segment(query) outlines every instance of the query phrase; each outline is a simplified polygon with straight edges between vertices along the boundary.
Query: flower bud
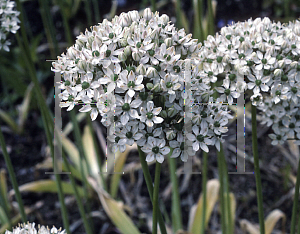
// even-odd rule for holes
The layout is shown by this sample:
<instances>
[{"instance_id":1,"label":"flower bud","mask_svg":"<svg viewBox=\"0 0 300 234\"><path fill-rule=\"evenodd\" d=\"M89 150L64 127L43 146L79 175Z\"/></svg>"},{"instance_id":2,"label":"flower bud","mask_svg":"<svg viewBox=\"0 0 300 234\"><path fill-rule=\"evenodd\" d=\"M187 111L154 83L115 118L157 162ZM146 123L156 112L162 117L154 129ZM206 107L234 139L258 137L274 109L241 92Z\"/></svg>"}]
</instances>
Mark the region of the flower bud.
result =
<instances>
[{"instance_id":1,"label":"flower bud","mask_svg":"<svg viewBox=\"0 0 300 234\"><path fill-rule=\"evenodd\" d=\"M157 76L158 75L157 70L153 67L149 67L147 70L146 75L148 78L152 78Z\"/></svg>"},{"instance_id":2,"label":"flower bud","mask_svg":"<svg viewBox=\"0 0 300 234\"><path fill-rule=\"evenodd\" d=\"M87 71L86 70L87 66L86 61L82 60L79 60L77 65L79 69Z\"/></svg>"},{"instance_id":3,"label":"flower bud","mask_svg":"<svg viewBox=\"0 0 300 234\"><path fill-rule=\"evenodd\" d=\"M125 61L127 58L127 57L124 52L122 52L118 55L118 59L121 61Z\"/></svg>"},{"instance_id":4,"label":"flower bud","mask_svg":"<svg viewBox=\"0 0 300 234\"><path fill-rule=\"evenodd\" d=\"M85 44L83 40L77 39L76 42L76 43L78 46L80 50Z\"/></svg>"},{"instance_id":5,"label":"flower bud","mask_svg":"<svg viewBox=\"0 0 300 234\"><path fill-rule=\"evenodd\" d=\"M143 17L147 20L150 20L152 17L152 13L150 9L151 8L146 8L143 13Z\"/></svg>"},{"instance_id":6,"label":"flower bud","mask_svg":"<svg viewBox=\"0 0 300 234\"><path fill-rule=\"evenodd\" d=\"M130 22L129 23L129 18L127 14L125 13L121 13L121 14L118 20L120 26L122 27L126 27L128 26Z\"/></svg>"},{"instance_id":7,"label":"flower bud","mask_svg":"<svg viewBox=\"0 0 300 234\"><path fill-rule=\"evenodd\" d=\"M94 36L90 36L88 39L88 42L91 46L94 40Z\"/></svg>"},{"instance_id":8,"label":"flower bud","mask_svg":"<svg viewBox=\"0 0 300 234\"><path fill-rule=\"evenodd\" d=\"M172 140L176 137L176 133L172 130L168 130L166 133L166 136L167 140Z\"/></svg>"},{"instance_id":9,"label":"flower bud","mask_svg":"<svg viewBox=\"0 0 300 234\"><path fill-rule=\"evenodd\" d=\"M158 82L153 88L153 91L156 92L160 92L161 90L161 86Z\"/></svg>"},{"instance_id":10,"label":"flower bud","mask_svg":"<svg viewBox=\"0 0 300 234\"><path fill-rule=\"evenodd\" d=\"M134 52L133 51L132 56L133 60L135 61L139 61L140 60L142 55L140 54L142 53Z\"/></svg>"},{"instance_id":11,"label":"flower bud","mask_svg":"<svg viewBox=\"0 0 300 234\"><path fill-rule=\"evenodd\" d=\"M155 86L151 83L147 83L146 86L148 90L150 90Z\"/></svg>"},{"instance_id":12,"label":"flower bud","mask_svg":"<svg viewBox=\"0 0 300 234\"><path fill-rule=\"evenodd\" d=\"M168 118L166 117L168 116L166 110L163 110L160 112L160 116L164 118Z\"/></svg>"},{"instance_id":13,"label":"flower bud","mask_svg":"<svg viewBox=\"0 0 300 234\"><path fill-rule=\"evenodd\" d=\"M140 18L138 11L134 10L135 11L129 11L128 14L131 20L134 21L138 21Z\"/></svg>"},{"instance_id":14,"label":"flower bud","mask_svg":"<svg viewBox=\"0 0 300 234\"><path fill-rule=\"evenodd\" d=\"M154 29L150 35L150 38L153 39L157 39L159 34L158 31L158 29Z\"/></svg>"},{"instance_id":15,"label":"flower bud","mask_svg":"<svg viewBox=\"0 0 300 234\"><path fill-rule=\"evenodd\" d=\"M146 67L142 64L141 64L136 68L136 72L141 75L146 75Z\"/></svg>"},{"instance_id":16,"label":"flower bud","mask_svg":"<svg viewBox=\"0 0 300 234\"><path fill-rule=\"evenodd\" d=\"M172 38L168 38L164 40L164 42L168 48L169 47L172 46L173 43Z\"/></svg>"},{"instance_id":17,"label":"flower bud","mask_svg":"<svg viewBox=\"0 0 300 234\"><path fill-rule=\"evenodd\" d=\"M163 15L159 18L164 22L162 23L166 25L169 21L169 16L165 14L161 14Z\"/></svg>"},{"instance_id":18,"label":"flower bud","mask_svg":"<svg viewBox=\"0 0 300 234\"><path fill-rule=\"evenodd\" d=\"M120 43L122 47L126 47L128 44L126 39L124 38L123 37L120 41Z\"/></svg>"},{"instance_id":19,"label":"flower bud","mask_svg":"<svg viewBox=\"0 0 300 234\"><path fill-rule=\"evenodd\" d=\"M127 57L131 55L131 50L130 46L126 46L126 49L125 47L124 52L125 56L127 56Z\"/></svg>"},{"instance_id":20,"label":"flower bud","mask_svg":"<svg viewBox=\"0 0 300 234\"><path fill-rule=\"evenodd\" d=\"M298 62L297 61L293 61L290 65L291 68L297 68Z\"/></svg>"},{"instance_id":21,"label":"flower bud","mask_svg":"<svg viewBox=\"0 0 300 234\"><path fill-rule=\"evenodd\" d=\"M282 70L280 69L275 69L274 71L274 75L277 76L281 76L282 74Z\"/></svg>"},{"instance_id":22,"label":"flower bud","mask_svg":"<svg viewBox=\"0 0 300 234\"><path fill-rule=\"evenodd\" d=\"M124 31L123 38L127 40L128 38L132 33L130 29L131 28L125 28Z\"/></svg>"},{"instance_id":23,"label":"flower bud","mask_svg":"<svg viewBox=\"0 0 300 234\"><path fill-rule=\"evenodd\" d=\"M278 60L278 66L279 68L283 68L285 64L284 60L280 60L279 62Z\"/></svg>"},{"instance_id":24,"label":"flower bud","mask_svg":"<svg viewBox=\"0 0 300 234\"><path fill-rule=\"evenodd\" d=\"M69 48L67 52L69 57L72 59L76 59L78 55L78 52L73 46Z\"/></svg>"},{"instance_id":25,"label":"flower bud","mask_svg":"<svg viewBox=\"0 0 300 234\"><path fill-rule=\"evenodd\" d=\"M177 112L175 108L169 108L168 111L168 116L170 117L174 117L177 113Z\"/></svg>"},{"instance_id":26,"label":"flower bud","mask_svg":"<svg viewBox=\"0 0 300 234\"><path fill-rule=\"evenodd\" d=\"M94 39L95 39L96 43L100 46L102 45L102 41L100 37L97 35L96 35Z\"/></svg>"}]
</instances>

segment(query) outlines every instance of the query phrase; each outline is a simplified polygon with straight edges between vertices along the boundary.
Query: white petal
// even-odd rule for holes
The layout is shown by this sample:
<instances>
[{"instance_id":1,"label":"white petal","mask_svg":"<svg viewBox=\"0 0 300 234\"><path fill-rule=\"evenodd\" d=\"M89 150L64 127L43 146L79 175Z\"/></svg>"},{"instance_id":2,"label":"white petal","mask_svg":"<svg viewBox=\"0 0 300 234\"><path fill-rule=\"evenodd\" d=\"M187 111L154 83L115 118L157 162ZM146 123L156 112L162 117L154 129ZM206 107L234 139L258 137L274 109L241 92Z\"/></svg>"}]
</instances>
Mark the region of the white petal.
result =
<instances>
[{"instance_id":1,"label":"white petal","mask_svg":"<svg viewBox=\"0 0 300 234\"><path fill-rule=\"evenodd\" d=\"M121 116L121 122L123 126L124 124L124 126L128 123L129 119L129 115L127 113L123 113Z\"/></svg>"},{"instance_id":2,"label":"white petal","mask_svg":"<svg viewBox=\"0 0 300 234\"><path fill-rule=\"evenodd\" d=\"M152 112L154 105L155 104L151 101L150 100L147 104L147 110L148 112Z\"/></svg>"},{"instance_id":3,"label":"white petal","mask_svg":"<svg viewBox=\"0 0 300 234\"><path fill-rule=\"evenodd\" d=\"M164 157L160 154L156 154L156 161L160 163L163 163L164 159Z\"/></svg>"},{"instance_id":4,"label":"white petal","mask_svg":"<svg viewBox=\"0 0 300 234\"><path fill-rule=\"evenodd\" d=\"M95 108L94 107L90 115L92 121L93 121L97 118L98 114L98 110Z\"/></svg>"},{"instance_id":5,"label":"white petal","mask_svg":"<svg viewBox=\"0 0 300 234\"><path fill-rule=\"evenodd\" d=\"M165 120L161 117L154 116L152 119L154 123L158 124L163 122Z\"/></svg>"},{"instance_id":6,"label":"white petal","mask_svg":"<svg viewBox=\"0 0 300 234\"><path fill-rule=\"evenodd\" d=\"M139 119L139 116L137 110L131 109L129 112L130 116L135 119Z\"/></svg>"},{"instance_id":7,"label":"white petal","mask_svg":"<svg viewBox=\"0 0 300 234\"><path fill-rule=\"evenodd\" d=\"M130 88L127 92L127 94L131 97L133 97L135 93L135 91L134 90Z\"/></svg>"},{"instance_id":8,"label":"white petal","mask_svg":"<svg viewBox=\"0 0 300 234\"><path fill-rule=\"evenodd\" d=\"M157 115L161 112L162 108L160 107L156 108L154 108L152 112L154 115Z\"/></svg>"},{"instance_id":9,"label":"white petal","mask_svg":"<svg viewBox=\"0 0 300 234\"><path fill-rule=\"evenodd\" d=\"M201 149L206 152L209 152L209 150L206 144L205 144L201 142L200 145Z\"/></svg>"},{"instance_id":10,"label":"white petal","mask_svg":"<svg viewBox=\"0 0 300 234\"><path fill-rule=\"evenodd\" d=\"M199 149L199 143L198 142L194 142L193 145L193 149L194 151L198 151Z\"/></svg>"},{"instance_id":11,"label":"white petal","mask_svg":"<svg viewBox=\"0 0 300 234\"><path fill-rule=\"evenodd\" d=\"M189 133L187 134L186 135L186 136L188 140L193 142L196 141L196 138L194 134Z\"/></svg>"},{"instance_id":12,"label":"white petal","mask_svg":"<svg viewBox=\"0 0 300 234\"><path fill-rule=\"evenodd\" d=\"M168 147L162 147L164 148L160 149L160 151L163 155L167 155L170 151L170 148Z\"/></svg>"},{"instance_id":13,"label":"white petal","mask_svg":"<svg viewBox=\"0 0 300 234\"><path fill-rule=\"evenodd\" d=\"M151 153L147 155L146 160L148 162L152 162L154 159L154 154L152 151Z\"/></svg>"}]
</instances>

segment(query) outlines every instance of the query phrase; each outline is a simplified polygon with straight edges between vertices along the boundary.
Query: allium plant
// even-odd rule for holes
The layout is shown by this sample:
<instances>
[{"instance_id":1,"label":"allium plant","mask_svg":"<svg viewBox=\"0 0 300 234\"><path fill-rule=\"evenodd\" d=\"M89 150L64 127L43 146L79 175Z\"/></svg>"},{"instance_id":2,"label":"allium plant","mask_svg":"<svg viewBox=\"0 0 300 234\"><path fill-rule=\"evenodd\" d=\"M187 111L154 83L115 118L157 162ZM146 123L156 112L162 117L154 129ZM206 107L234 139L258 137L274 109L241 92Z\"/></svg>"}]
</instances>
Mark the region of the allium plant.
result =
<instances>
[{"instance_id":1,"label":"allium plant","mask_svg":"<svg viewBox=\"0 0 300 234\"><path fill-rule=\"evenodd\" d=\"M61 227L60 230L53 226L50 231L47 225L47 227L38 225L38 229L35 228L35 222L31 223L27 222L29 223L19 224L19 226L15 228L14 228L12 232L6 230L5 234L21 234L19 233L26 234L65 234L65 230L61 231Z\"/></svg>"},{"instance_id":2,"label":"allium plant","mask_svg":"<svg viewBox=\"0 0 300 234\"><path fill-rule=\"evenodd\" d=\"M9 46L12 44L8 41L7 37L9 33L11 33L15 34L20 27L18 24L20 21L18 18L20 12L13 10L15 3L14 1L6 0L0 0L0 25L1 23L0 32L0 49L4 49L5 51L9 51Z\"/></svg>"},{"instance_id":3,"label":"allium plant","mask_svg":"<svg viewBox=\"0 0 300 234\"><path fill-rule=\"evenodd\" d=\"M275 134L269 134L272 139L272 144L282 143L289 138L297 140L296 144L300 145L300 68L300 21L291 22L284 24L272 22L267 18L258 18L254 20L250 19L245 22L241 22L222 28L220 34L208 37L199 53L200 61L203 67L200 77L204 77L212 82L217 81L217 77L223 76L221 87L217 86L214 88L220 95L220 99L225 102L232 103L240 94L245 91L249 94L252 104L262 111L262 123L272 127Z\"/></svg>"},{"instance_id":4,"label":"allium plant","mask_svg":"<svg viewBox=\"0 0 300 234\"><path fill-rule=\"evenodd\" d=\"M125 151L127 145L131 145L135 142L147 156L146 161L155 161L162 163L165 157L170 151L170 147L174 148L171 157L176 157L180 156L183 161L187 160L188 155L194 155L199 149L208 152L208 145L215 145L219 150L223 132L227 132L226 124L231 117L228 113L227 107L212 98L213 91L210 85L214 80L211 75L199 80L201 72L194 56L198 54L201 45L190 34L186 35L184 29L177 30L174 25L169 22L169 17L164 14L160 16L157 11L154 15L148 7L140 17L137 11L131 11L114 17L111 22L106 20L77 37L76 43L68 49L67 53L58 57L58 61L53 63L53 71L62 73L64 81L60 85L62 92L59 96L63 102L60 107L67 107L67 111L72 110L77 103L83 105L79 112L90 112L91 119L95 120L100 113L102 124L108 128L108 138L113 144L113 151ZM195 101L192 111L192 122L188 123L184 120L185 114L185 102L187 91L185 87L185 71L191 69L191 87L192 93L191 100ZM191 124L191 132L184 134L184 124ZM191 66L186 62L191 60Z\"/></svg>"}]
</instances>

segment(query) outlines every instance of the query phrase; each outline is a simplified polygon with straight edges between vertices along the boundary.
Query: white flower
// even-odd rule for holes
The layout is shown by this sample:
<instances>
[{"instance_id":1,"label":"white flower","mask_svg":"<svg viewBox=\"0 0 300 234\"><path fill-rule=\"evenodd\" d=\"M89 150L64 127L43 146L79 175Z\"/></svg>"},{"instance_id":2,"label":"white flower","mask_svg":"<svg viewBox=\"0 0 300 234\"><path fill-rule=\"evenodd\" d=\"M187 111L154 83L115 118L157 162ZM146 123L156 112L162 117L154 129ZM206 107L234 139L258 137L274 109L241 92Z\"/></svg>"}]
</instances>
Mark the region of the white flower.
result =
<instances>
[{"instance_id":1,"label":"white flower","mask_svg":"<svg viewBox=\"0 0 300 234\"><path fill-rule=\"evenodd\" d=\"M247 77L251 82L248 83L247 86L249 89L253 89L254 94L259 93L260 93L260 89L264 92L268 92L269 90L269 86L265 84L270 80L270 76L264 76L262 70L254 72L256 73L253 74L255 75L249 74Z\"/></svg>"},{"instance_id":2,"label":"white flower","mask_svg":"<svg viewBox=\"0 0 300 234\"><path fill-rule=\"evenodd\" d=\"M192 128L193 134L191 133L187 133L186 136L188 140L192 142L192 144L193 150L197 152L199 149L200 147L203 151L208 152L209 152L208 146L206 145L210 145L212 142L208 137L207 135L208 129L207 127L205 128L202 127L200 131L199 126L195 125Z\"/></svg>"},{"instance_id":3,"label":"white flower","mask_svg":"<svg viewBox=\"0 0 300 234\"><path fill-rule=\"evenodd\" d=\"M178 158L176 157L180 156L181 160L185 162L187 161L188 157L189 156L193 156L195 155L195 151L193 149L190 145L187 145L191 142L186 141L185 143L184 138L184 137L181 131L177 135L177 140L170 141L170 147L174 148L173 149L172 155L169 157L174 158ZM183 144L186 144L186 151L185 149L185 145Z\"/></svg>"},{"instance_id":4,"label":"white flower","mask_svg":"<svg viewBox=\"0 0 300 234\"><path fill-rule=\"evenodd\" d=\"M147 107L146 109L142 107L140 109L141 114L140 119L140 121L145 122L148 127L153 127L154 123L157 124L162 123L164 118L156 116L161 112L162 108L160 107L154 108L154 104L152 101L148 101L147 103Z\"/></svg>"},{"instance_id":5,"label":"white flower","mask_svg":"<svg viewBox=\"0 0 300 234\"><path fill-rule=\"evenodd\" d=\"M131 97L133 97L135 93L135 91L139 91L143 89L144 87L143 83L142 85L143 77L142 75L135 76L134 72L131 70L129 75L127 69L120 74L120 78L117 84L119 88L123 89L121 90L127 91L127 94Z\"/></svg>"},{"instance_id":6,"label":"white flower","mask_svg":"<svg viewBox=\"0 0 300 234\"><path fill-rule=\"evenodd\" d=\"M275 57L273 57L268 53L263 54L262 52L258 51L257 50L256 55L258 56L254 57L254 62L258 65L254 68L257 70L261 70L264 69L269 70L275 62L276 61Z\"/></svg>"},{"instance_id":7,"label":"white flower","mask_svg":"<svg viewBox=\"0 0 300 234\"><path fill-rule=\"evenodd\" d=\"M132 99L126 92L125 99L124 101L119 95L117 96L116 94L116 102L117 106L115 109L115 115L119 116L120 115L121 115L120 120L123 125L126 125L130 119L130 117L133 119L139 119L139 116L137 110L134 108L138 108L141 104L143 102L139 99L136 99L132 101Z\"/></svg>"},{"instance_id":8,"label":"white flower","mask_svg":"<svg viewBox=\"0 0 300 234\"><path fill-rule=\"evenodd\" d=\"M170 152L170 148L164 145L166 144L165 139L161 139L152 137L149 137L148 142L148 143L146 146L142 147L143 152L147 153L146 161L149 162L153 161L155 158L157 162L162 163L164 160L164 155L166 155Z\"/></svg>"}]
</instances>

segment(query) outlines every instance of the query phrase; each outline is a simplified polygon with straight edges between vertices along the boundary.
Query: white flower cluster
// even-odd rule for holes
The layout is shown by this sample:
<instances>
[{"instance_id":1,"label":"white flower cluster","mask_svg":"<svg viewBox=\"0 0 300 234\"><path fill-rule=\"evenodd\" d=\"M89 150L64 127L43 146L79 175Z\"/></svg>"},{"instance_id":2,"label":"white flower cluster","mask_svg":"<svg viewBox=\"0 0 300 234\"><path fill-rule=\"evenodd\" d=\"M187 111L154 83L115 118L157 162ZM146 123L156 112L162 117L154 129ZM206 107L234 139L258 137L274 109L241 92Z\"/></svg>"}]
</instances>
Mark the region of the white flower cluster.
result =
<instances>
[{"instance_id":1,"label":"white flower cluster","mask_svg":"<svg viewBox=\"0 0 300 234\"><path fill-rule=\"evenodd\" d=\"M27 224L18 224L20 225L12 230L14 231L11 232L7 230L6 230L5 234L66 234L64 229L62 232L60 227L60 230L53 226L50 231L47 225L47 227L38 225L38 230L36 230L34 221L32 224L28 222Z\"/></svg>"},{"instance_id":2,"label":"white flower cluster","mask_svg":"<svg viewBox=\"0 0 300 234\"><path fill-rule=\"evenodd\" d=\"M199 63L203 68L200 75L201 78L209 79L213 83L219 79L222 83L220 88L217 84L215 89L220 95L220 99L231 104L244 90L250 93L252 104L262 111L263 118L263 123L273 127L274 134L269 135L273 139L272 144L283 143L287 138L297 139L296 143L300 145L300 75L300 23L298 20L285 24L272 22L267 18L258 18L254 20L250 19L245 22L241 22L222 28L220 34L216 33L215 37L209 36L205 42L199 54Z\"/></svg>"},{"instance_id":3,"label":"white flower cluster","mask_svg":"<svg viewBox=\"0 0 300 234\"><path fill-rule=\"evenodd\" d=\"M199 83L198 78L198 66L194 63L193 54L197 55L201 46L190 34L186 35L184 29L177 30L174 25L169 22L169 17L164 14L160 16L157 11L154 15L148 7L140 17L137 11L132 11L113 18L111 22L105 20L97 26L91 27L91 31L87 30L77 38L76 44L68 49L67 53L58 58L58 61L53 63L52 71L63 73L64 82L59 85L63 92L58 96L64 101L60 107L67 107L67 111L72 110L77 103L82 104L81 112L91 112L91 119L95 120L100 112L102 124L108 128L108 138L113 144L113 151L125 151L126 145L132 145L135 141L147 155L146 160L151 162L155 159L162 164L164 156L170 152L170 146L174 149L171 157L181 156L182 160L186 161L188 155L193 155L200 149L208 151L207 145L216 145L219 149L222 133L227 132L226 124L231 117L228 113L227 107L220 104L207 104L213 101L210 97L212 93L211 89L207 82ZM190 88L193 92L191 99L204 105L194 105L190 123L184 120L185 115L186 85L184 74L186 67L192 68ZM191 126L190 133L184 133L184 124ZM191 61L191 66L187 66L187 60Z\"/></svg>"},{"instance_id":4,"label":"white flower cluster","mask_svg":"<svg viewBox=\"0 0 300 234\"><path fill-rule=\"evenodd\" d=\"M0 31L0 49L4 49L5 51L9 51L9 46L11 43L7 40L7 36L10 32L15 34L16 32L20 27L18 24L20 21L18 18L20 12L13 10L15 3L14 1L6 0L0 0L0 22L1 26Z\"/></svg>"}]
</instances>

